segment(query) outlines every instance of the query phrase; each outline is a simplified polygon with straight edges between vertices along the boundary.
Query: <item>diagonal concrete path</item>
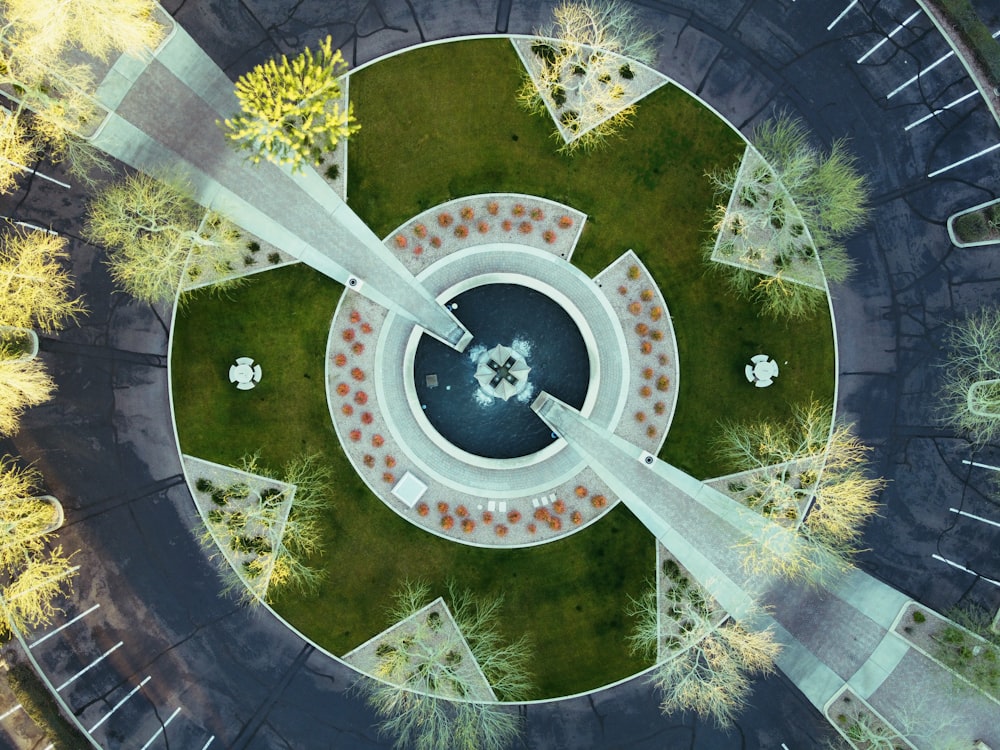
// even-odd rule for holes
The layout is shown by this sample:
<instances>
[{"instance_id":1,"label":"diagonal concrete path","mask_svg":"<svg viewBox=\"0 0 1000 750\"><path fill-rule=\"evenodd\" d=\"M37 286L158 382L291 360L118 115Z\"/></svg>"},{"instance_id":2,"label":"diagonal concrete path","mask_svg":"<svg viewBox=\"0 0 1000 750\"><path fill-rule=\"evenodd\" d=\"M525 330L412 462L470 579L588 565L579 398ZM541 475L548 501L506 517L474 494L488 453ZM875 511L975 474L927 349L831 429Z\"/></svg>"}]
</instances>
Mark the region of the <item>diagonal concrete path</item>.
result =
<instances>
[{"instance_id":1,"label":"diagonal concrete path","mask_svg":"<svg viewBox=\"0 0 1000 750\"><path fill-rule=\"evenodd\" d=\"M542 391L531 408L575 449L649 529L732 616L743 621L756 601L765 604L765 612L750 620L754 628L771 628L783 648L776 665L821 712L847 686L864 699L874 695L910 653L910 645L891 631L896 615L908 605L908 597L857 569L833 582L817 586L747 573L739 549L751 542L774 546L799 544L797 534L766 519L728 497L591 422L574 409ZM952 676L931 660L922 659L918 683L911 680L906 690L919 694L926 711L941 711L940 724L951 719L943 713L953 710ZM962 710L966 719L961 731L974 739L1000 740L1000 731L994 723L996 707L987 697L970 691ZM890 707L900 704L900 692L897 688Z\"/></svg>"},{"instance_id":2,"label":"diagonal concrete path","mask_svg":"<svg viewBox=\"0 0 1000 750\"><path fill-rule=\"evenodd\" d=\"M473 337L414 277L312 167L299 174L267 162L253 165L230 145L217 122L240 111L232 82L177 23L170 36L148 62L121 56L98 87L97 99L110 113L89 140L99 149L146 173L178 177L193 187L197 201L222 214L241 227L384 306L414 321L434 336L462 351Z\"/></svg>"}]
</instances>

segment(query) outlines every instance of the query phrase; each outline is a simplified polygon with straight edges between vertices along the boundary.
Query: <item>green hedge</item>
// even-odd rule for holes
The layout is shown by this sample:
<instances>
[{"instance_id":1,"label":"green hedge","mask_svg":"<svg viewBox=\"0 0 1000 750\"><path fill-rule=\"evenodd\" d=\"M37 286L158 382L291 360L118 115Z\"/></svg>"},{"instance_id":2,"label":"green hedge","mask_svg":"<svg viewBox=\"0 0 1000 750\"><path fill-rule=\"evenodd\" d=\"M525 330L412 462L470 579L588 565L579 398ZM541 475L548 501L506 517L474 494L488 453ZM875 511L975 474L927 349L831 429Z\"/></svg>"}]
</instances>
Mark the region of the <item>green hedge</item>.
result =
<instances>
[{"instance_id":1,"label":"green hedge","mask_svg":"<svg viewBox=\"0 0 1000 750\"><path fill-rule=\"evenodd\" d=\"M56 702L32 668L25 664L11 666L8 673L8 684L15 697L26 713L45 734L57 750L89 750L92 746L74 725L63 717Z\"/></svg>"},{"instance_id":2,"label":"green hedge","mask_svg":"<svg viewBox=\"0 0 1000 750\"><path fill-rule=\"evenodd\" d=\"M971 47L979 63L983 65L989 77L990 84L995 88L1000 87L1000 41L993 38L989 29L978 17L969 0L933 0L934 5L940 9L955 26L966 44Z\"/></svg>"}]
</instances>

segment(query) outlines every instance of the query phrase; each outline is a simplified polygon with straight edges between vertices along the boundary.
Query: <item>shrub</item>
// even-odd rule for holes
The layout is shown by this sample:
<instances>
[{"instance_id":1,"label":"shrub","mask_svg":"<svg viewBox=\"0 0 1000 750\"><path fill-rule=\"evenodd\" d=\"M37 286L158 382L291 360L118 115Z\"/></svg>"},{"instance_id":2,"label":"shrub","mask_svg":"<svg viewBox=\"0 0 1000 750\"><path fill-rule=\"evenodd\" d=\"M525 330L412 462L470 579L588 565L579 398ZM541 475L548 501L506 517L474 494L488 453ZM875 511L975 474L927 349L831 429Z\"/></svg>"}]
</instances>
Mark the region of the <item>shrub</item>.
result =
<instances>
[{"instance_id":1,"label":"shrub","mask_svg":"<svg viewBox=\"0 0 1000 750\"><path fill-rule=\"evenodd\" d=\"M511 221L505 219L502 223L502 229L507 232L511 231L513 226Z\"/></svg>"},{"instance_id":2,"label":"shrub","mask_svg":"<svg viewBox=\"0 0 1000 750\"><path fill-rule=\"evenodd\" d=\"M353 328L346 328L342 333L342 337L344 341L349 342L354 340L355 336L355 332Z\"/></svg>"},{"instance_id":3,"label":"shrub","mask_svg":"<svg viewBox=\"0 0 1000 750\"><path fill-rule=\"evenodd\" d=\"M640 336L644 336L648 333L649 329L648 324L641 322L636 324L635 328L635 332ZM636 302L632 304L637 304Z\"/></svg>"},{"instance_id":4,"label":"shrub","mask_svg":"<svg viewBox=\"0 0 1000 750\"><path fill-rule=\"evenodd\" d=\"M621 284L618 288L618 292L621 296L625 296L627 294L628 290L626 286L622 285Z\"/></svg>"},{"instance_id":5,"label":"shrub","mask_svg":"<svg viewBox=\"0 0 1000 750\"><path fill-rule=\"evenodd\" d=\"M640 345L640 349L643 354L650 354L653 348L651 341L642 341Z\"/></svg>"},{"instance_id":6,"label":"shrub","mask_svg":"<svg viewBox=\"0 0 1000 750\"><path fill-rule=\"evenodd\" d=\"M561 519L557 516L550 516L548 520L548 524L550 528L555 531L561 530L562 526Z\"/></svg>"},{"instance_id":7,"label":"shrub","mask_svg":"<svg viewBox=\"0 0 1000 750\"><path fill-rule=\"evenodd\" d=\"M361 414L361 420L362 424L366 425L370 425L373 421L373 416L370 412L366 411Z\"/></svg>"},{"instance_id":8,"label":"shrub","mask_svg":"<svg viewBox=\"0 0 1000 750\"><path fill-rule=\"evenodd\" d=\"M364 465L369 468L373 468L375 464L375 457L370 454L365 454L363 461Z\"/></svg>"},{"instance_id":9,"label":"shrub","mask_svg":"<svg viewBox=\"0 0 1000 750\"><path fill-rule=\"evenodd\" d=\"M454 220L451 214L446 212L442 212L444 213L439 214L437 218L438 222L441 227L447 227L451 225Z\"/></svg>"},{"instance_id":10,"label":"shrub","mask_svg":"<svg viewBox=\"0 0 1000 750\"><path fill-rule=\"evenodd\" d=\"M339 353L334 356L333 361L336 366L340 367L344 367L347 362L347 356L343 353Z\"/></svg>"},{"instance_id":11,"label":"shrub","mask_svg":"<svg viewBox=\"0 0 1000 750\"><path fill-rule=\"evenodd\" d=\"M581 524L583 519L581 511L573 511L570 516L571 522L575 525Z\"/></svg>"},{"instance_id":12,"label":"shrub","mask_svg":"<svg viewBox=\"0 0 1000 750\"><path fill-rule=\"evenodd\" d=\"M352 310L349 317L351 323L356 324L361 321L361 313L357 310Z\"/></svg>"},{"instance_id":13,"label":"shrub","mask_svg":"<svg viewBox=\"0 0 1000 750\"><path fill-rule=\"evenodd\" d=\"M914 611L912 615L913 621L917 623L922 623L926 621L926 617L922 612L918 611Z\"/></svg>"},{"instance_id":14,"label":"shrub","mask_svg":"<svg viewBox=\"0 0 1000 750\"><path fill-rule=\"evenodd\" d=\"M195 483L196 490L203 493L211 493L214 489L213 483L208 479L200 476Z\"/></svg>"},{"instance_id":15,"label":"shrub","mask_svg":"<svg viewBox=\"0 0 1000 750\"><path fill-rule=\"evenodd\" d=\"M574 493L578 498L583 498L587 496L588 492L586 486L579 485L575 488Z\"/></svg>"},{"instance_id":16,"label":"shrub","mask_svg":"<svg viewBox=\"0 0 1000 750\"><path fill-rule=\"evenodd\" d=\"M536 533L536 526L534 523L530 523L526 526L526 531L527 529L528 533L532 534Z\"/></svg>"},{"instance_id":17,"label":"shrub","mask_svg":"<svg viewBox=\"0 0 1000 750\"><path fill-rule=\"evenodd\" d=\"M507 519L509 523L513 524L517 524L521 520L522 516L521 512L517 510L512 510L507 513Z\"/></svg>"},{"instance_id":18,"label":"shrub","mask_svg":"<svg viewBox=\"0 0 1000 750\"><path fill-rule=\"evenodd\" d=\"M591 499L591 504L596 508L602 508L606 506L607 500L605 496L601 495L594 495Z\"/></svg>"},{"instance_id":19,"label":"shrub","mask_svg":"<svg viewBox=\"0 0 1000 750\"><path fill-rule=\"evenodd\" d=\"M459 225L455 228L454 233L456 237L463 239L467 237L469 233L469 230L467 226L463 224L464 225Z\"/></svg>"},{"instance_id":20,"label":"shrub","mask_svg":"<svg viewBox=\"0 0 1000 750\"><path fill-rule=\"evenodd\" d=\"M658 357L658 361L661 366L666 366L669 362L669 358L664 354L660 354Z\"/></svg>"},{"instance_id":21,"label":"shrub","mask_svg":"<svg viewBox=\"0 0 1000 750\"><path fill-rule=\"evenodd\" d=\"M636 421L641 423L646 420L646 415L644 411L637 411L634 416Z\"/></svg>"},{"instance_id":22,"label":"shrub","mask_svg":"<svg viewBox=\"0 0 1000 750\"><path fill-rule=\"evenodd\" d=\"M372 327L368 322L364 322L360 324L360 329L363 334L370 334L372 331Z\"/></svg>"},{"instance_id":23,"label":"shrub","mask_svg":"<svg viewBox=\"0 0 1000 750\"><path fill-rule=\"evenodd\" d=\"M655 414L660 415L664 414L666 409L665 403L661 401L657 401L654 405L653 409Z\"/></svg>"},{"instance_id":24,"label":"shrub","mask_svg":"<svg viewBox=\"0 0 1000 750\"><path fill-rule=\"evenodd\" d=\"M474 217L475 213L473 208L470 206L465 206L461 208L460 214L463 219L467 221L471 221Z\"/></svg>"},{"instance_id":25,"label":"shrub","mask_svg":"<svg viewBox=\"0 0 1000 750\"><path fill-rule=\"evenodd\" d=\"M414 247L413 252L414 256L419 256L423 253L423 249L422 245L418 245Z\"/></svg>"},{"instance_id":26,"label":"shrub","mask_svg":"<svg viewBox=\"0 0 1000 750\"><path fill-rule=\"evenodd\" d=\"M350 431L349 436L352 441L356 442L360 441L362 435L361 430L355 429Z\"/></svg>"},{"instance_id":27,"label":"shrub","mask_svg":"<svg viewBox=\"0 0 1000 750\"><path fill-rule=\"evenodd\" d=\"M957 218L953 223L954 230L959 239L964 242L975 242L987 239L989 232L988 224L984 215L978 211L966 214Z\"/></svg>"},{"instance_id":28,"label":"shrub","mask_svg":"<svg viewBox=\"0 0 1000 750\"><path fill-rule=\"evenodd\" d=\"M557 499L553 504L553 509L556 513L560 514L566 511L566 506L565 502L561 499Z\"/></svg>"},{"instance_id":29,"label":"shrub","mask_svg":"<svg viewBox=\"0 0 1000 750\"><path fill-rule=\"evenodd\" d=\"M482 234L486 234L490 229L490 225L485 221L480 221L477 226L478 232Z\"/></svg>"},{"instance_id":30,"label":"shrub","mask_svg":"<svg viewBox=\"0 0 1000 750\"><path fill-rule=\"evenodd\" d=\"M634 315L639 315L641 311L642 307L639 302L633 302L629 304L628 309L629 312Z\"/></svg>"},{"instance_id":31,"label":"shrub","mask_svg":"<svg viewBox=\"0 0 1000 750\"><path fill-rule=\"evenodd\" d=\"M569 215L564 215L559 218L558 222L558 226L563 229L567 229L573 226L573 220Z\"/></svg>"},{"instance_id":32,"label":"shrub","mask_svg":"<svg viewBox=\"0 0 1000 750\"><path fill-rule=\"evenodd\" d=\"M278 264L281 260L281 255L277 252L269 253L267 257L269 262L273 265Z\"/></svg>"},{"instance_id":33,"label":"shrub","mask_svg":"<svg viewBox=\"0 0 1000 750\"><path fill-rule=\"evenodd\" d=\"M663 313L662 307L658 306L653 306L650 311L650 316L652 320L657 321L662 317Z\"/></svg>"},{"instance_id":34,"label":"shrub","mask_svg":"<svg viewBox=\"0 0 1000 750\"><path fill-rule=\"evenodd\" d=\"M525 213L525 208L523 204L517 203L512 208L512 215L516 217L522 217Z\"/></svg>"},{"instance_id":35,"label":"shrub","mask_svg":"<svg viewBox=\"0 0 1000 750\"><path fill-rule=\"evenodd\" d=\"M531 209L530 216L533 221L542 221L544 218L544 211L540 208L536 207Z\"/></svg>"},{"instance_id":36,"label":"shrub","mask_svg":"<svg viewBox=\"0 0 1000 750\"><path fill-rule=\"evenodd\" d=\"M423 223L419 223L414 226L413 230L414 234L418 239L422 239L426 238L427 234L427 227Z\"/></svg>"},{"instance_id":37,"label":"shrub","mask_svg":"<svg viewBox=\"0 0 1000 750\"><path fill-rule=\"evenodd\" d=\"M654 372L653 368L649 367L645 367L642 372L642 377L647 380L653 379Z\"/></svg>"},{"instance_id":38,"label":"shrub","mask_svg":"<svg viewBox=\"0 0 1000 750\"><path fill-rule=\"evenodd\" d=\"M651 424L647 426L646 433L649 438L654 438L657 436L658 432L657 428Z\"/></svg>"},{"instance_id":39,"label":"shrub","mask_svg":"<svg viewBox=\"0 0 1000 750\"><path fill-rule=\"evenodd\" d=\"M325 170L324 174L327 179L331 181L336 181L339 177L340 173L339 164L331 164Z\"/></svg>"},{"instance_id":40,"label":"shrub","mask_svg":"<svg viewBox=\"0 0 1000 750\"><path fill-rule=\"evenodd\" d=\"M448 513L450 507L448 503L440 500L437 504L437 509L439 513L446 514Z\"/></svg>"},{"instance_id":41,"label":"shrub","mask_svg":"<svg viewBox=\"0 0 1000 750\"><path fill-rule=\"evenodd\" d=\"M487 210L490 215L497 215L499 211L499 204L496 200L491 200L487 205Z\"/></svg>"},{"instance_id":42,"label":"shrub","mask_svg":"<svg viewBox=\"0 0 1000 750\"><path fill-rule=\"evenodd\" d=\"M466 533L471 533L475 528L475 522L470 518L464 518L461 523L462 530Z\"/></svg>"},{"instance_id":43,"label":"shrub","mask_svg":"<svg viewBox=\"0 0 1000 750\"><path fill-rule=\"evenodd\" d=\"M493 514L489 511L485 511L482 515L482 519L483 523L488 525L493 523Z\"/></svg>"},{"instance_id":44,"label":"shrub","mask_svg":"<svg viewBox=\"0 0 1000 750\"><path fill-rule=\"evenodd\" d=\"M363 354L365 347L363 343L359 341L352 344L352 352L357 355Z\"/></svg>"},{"instance_id":45,"label":"shrub","mask_svg":"<svg viewBox=\"0 0 1000 750\"><path fill-rule=\"evenodd\" d=\"M657 390L663 392L669 389L670 382L668 376L662 375L657 378L656 385Z\"/></svg>"},{"instance_id":46,"label":"shrub","mask_svg":"<svg viewBox=\"0 0 1000 750\"><path fill-rule=\"evenodd\" d=\"M508 531L508 526L501 524L497 524L495 527L495 532L499 537L503 537L507 535Z\"/></svg>"},{"instance_id":47,"label":"shrub","mask_svg":"<svg viewBox=\"0 0 1000 750\"><path fill-rule=\"evenodd\" d=\"M393 472L384 472L382 477L384 482L391 484L395 484L395 478Z\"/></svg>"},{"instance_id":48,"label":"shrub","mask_svg":"<svg viewBox=\"0 0 1000 750\"><path fill-rule=\"evenodd\" d=\"M434 248L440 248L442 243L440 237L436 236L431 238L430 243Z\"/></svg>"},{"instance_id":49,"label":"shrub","mask_svg":"<svg viewBox=\"0 0 1000 750\"><path fill-rule=\"evenodd\" d=\"M337 394L341 396L347 396L350 391L350 387L346 382L342 382L337 385L336 390Z\"/></svg>"},{"instance_id":50,"label":"shrub","mask_svg":"<svg viewBox=\"0 0 1000 750\"><path fill-rule=\"evenodd\" d=\"M547 507L538 507L534 512L534 519L542 521L547 521L551 515Z\"/></svg>"},{"instance_id":51,"label":"shrub","mask_svg":"<svg viewBox=\"0 0 1000 750\"><path fill-rule=\"evenodd\" d=\"M639 390L640 395L644 398L650 397L652 393L652 389L647 385L643 385Z\"/></svg>"},{"instance_id":52,"label":"shrub","mask_svg":"<svg viewBox=\"0 0 1000 750\"><path fill-rule=\"evenodd\" d=\"M342 404L341 410L344 415L349 417L349 416L353 415L354 409L352 405L348 403Z\"/></svg>"},{"instance_id":53,"label":"shrub","mask_svg":"<svg viewBox=\"0 0 1000 750\"><path fill-rule=\"evenodd\" d=\"M638 265L632 264L634 265L630 265L627 271L628 278L632 280L637 280L640 276L641 271Z\"/></svg>"},{"instance_id":54,"label":"shrub","mask_svg":"<svg viewBox=\"0 0 1000 750\"><path fill-rule=\"evenodd\" d=\"M640 299L647 302L652 300L654 297L654 292L650 289L644 289L640 294Z\"/></svg>"},{"instance_id":55,"label":"shrub","mask_svg":"<svg viewBox=\"0 0 1000 750\"><path fill-rule=\"evenodd\" d=\"M518 231L523 234L530 234L533 230L533 224L529 221L521 221L518 226Z\"/></svg>"},{"instance_id":56,"label":"shrub","mask_svg":"<svg viewBox=\"0 0 1000 750\"><path fill-rule=\"evenodd\" d=\"M352 378L358 381L362 381L366 378L362 369L358 367L354 367L351 371Z\"/></svg>"},{"instance_id":57,"label":"shrub","mask_svg":"<svg viewBox=\"0 0 1000 750\"><path fill-rule=\"evenodd\" d=\"M371 442L373 447L378 448L383 446L385 441L383 437L379 434L375 434L372 438Z\"/></svg>"},{"instance_id":58,"label":"shrub","mask_svg":"<svg viewBox=\"0 0 1000 750\"><path fill-rule=\"evenodd\" d=\"M458 505L455 510L456 515L463 518L468 517L469 513L468 509L463 505Z\"/></svg>"},{"instance_id":59,"label":"shrub","mask_svg":"<svg viewBox=\"0 0 1000 750\"><path fill-rule=\"evenodd\" d=\"M246 244L247 249L252 253L257 253L262 249L259 243L255 241L251 241Z\"/></svg>"},{"instance_id":60,"label":"shrub","mask_svg":"<svg viewBox=\"0 0 1000 750\"><path fill-rule=\"evenodd\" d=\"M550 244L554 243L556 239L556 233L552 230L545 230L542 235L543 238L546 243Z\"/></svg>"},{"instance_id":61,"label":"shrub","mask_svg":"<svg viewBox=\"0 0 1000 750\"><path fill-rule=\"evenodd\" d=\"M384 462L387 468L394 468L397 463L396 459L391 455L386 455Z\"/></svg>"},{"instance_id":62,"label":"shrub","mask_svg":"<svg viewBox=\"0 0 1000 750\"><path fill-rule=\"evenodd\" d=\"M360 391L360 390L355 393L354 400L358 405L364 405L368 402L368 397L365 391Z\"/></svg>"},{"instance_id":63,"label":"shrub","mask_svg":"<svg viewBox=\"0 0 1000 750\"><path fill-rule=\"evenodd\" d=\"M650 338L655 341L661 341L664 337L663 332L659 329L655 329L650 332Z\"/></svg>"},{"instance_id":64,"label":"shrub","mask_svg":"<svg viewBox=\"0 0 1000 750\"><path fill-rule=\"evenodd\" d=\"M408 247L408 241L406 237L401 234L397 234L395 238L395 243L398 248L402 249Z\"/></svg>"},{"instance_id":65,"label":"shrub","mask_svg":"<svg viewBox=\"0 0 1000 750\"><path fill-rule=\"evenodd\" d=\"M448 515L441 518L441 524L442 528L446 530L450 530L454 525L455 520L452 516Z\"/></svg>"}]
</instances>

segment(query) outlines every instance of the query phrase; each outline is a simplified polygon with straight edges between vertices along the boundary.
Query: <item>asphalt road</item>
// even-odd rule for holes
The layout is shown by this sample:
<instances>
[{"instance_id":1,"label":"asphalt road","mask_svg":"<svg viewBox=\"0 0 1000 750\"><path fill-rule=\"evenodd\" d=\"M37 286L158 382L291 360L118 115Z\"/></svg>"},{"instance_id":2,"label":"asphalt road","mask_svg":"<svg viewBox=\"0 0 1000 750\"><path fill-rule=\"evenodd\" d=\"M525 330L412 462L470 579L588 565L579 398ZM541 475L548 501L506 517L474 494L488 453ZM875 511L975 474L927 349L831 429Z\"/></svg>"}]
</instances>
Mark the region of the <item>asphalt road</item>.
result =
<instances>
[{"instance_id":1,"label":"asphalt road","mask_svg":"<svg viewBox=\"0 0 1000 750\"><path fill-rule=\"evenodd\" d=\"M691 0L635 3L662 35L659 69L704 99L744 132L781 109L802 117L822 141L847 135L873 188L873 221L847 245L859 268L850 282L833 292L840 363L839 410L874 448L876 470L892 481L883 494L884 511L867 529L863 568L939 611L968 600L996 609L1000 601L1000 563L995 551L1000 529L949 509L1000 521L1000 507L991 500L993 472L965 465L963 459L1000 466L1000 447L974 448L942 427L934 408L947 324L998 299L998 261L994 250L958 250L948 240L944 223L952 212L998 196L1000 131L977 96L913 124L972 90L972 82L912 0L886 2ZM244 610L225 598L206 554L193 539L194 507L181 479L169 408L166 363L170 310L149 308L113 291L98 250L79 240L85 188L65 188L34 175L0 202L0 214L44 226L70 237L73 269L91 311L80 326L43 338L41 355L60 386L56 400L27 413L21 434L1 447L35 462L68 514L60 541L66 549L80 549L78 590L53 628L65 627L30 649L81 721L105 748L206 747L255 748L357 748L390 746L372 728L373 716L352 691L353 675L296 637L271 616ZM278 52L293 52L329 33L356 65L413 44L465 34L528 33L547 18L552 2L407 0L325 2L321 0L185 0L166 7L232 77ZM751 707L728 734L685 715L661 717L649 688L640 679L589 697L523 708L526 748L813 748L826 730L820 717L780 675L758 682ZM981 2L991 30L1000 30L1000 10ZM42 162L40 171L72 184L58 169ZM973 575L934 558L936 554L979 574Z\"/></svg>"}]
</instances>

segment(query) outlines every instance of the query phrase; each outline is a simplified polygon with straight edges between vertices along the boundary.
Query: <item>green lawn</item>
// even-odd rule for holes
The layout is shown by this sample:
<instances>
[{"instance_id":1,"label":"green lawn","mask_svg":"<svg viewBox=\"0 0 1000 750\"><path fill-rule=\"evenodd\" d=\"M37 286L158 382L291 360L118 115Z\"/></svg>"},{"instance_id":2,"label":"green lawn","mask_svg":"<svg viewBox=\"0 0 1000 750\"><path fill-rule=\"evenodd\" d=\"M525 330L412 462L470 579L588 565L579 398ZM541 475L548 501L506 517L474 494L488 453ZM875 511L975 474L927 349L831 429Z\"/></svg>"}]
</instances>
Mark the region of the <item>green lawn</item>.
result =
<instances>
[{"instance_id":1,"label":"green lawn","mask_svg":"<svg viewBox=\"0 0 1000 750\"><path fill-rule=\"evenodd\" d=\"M721 418L784 417L792 403L814 396L830 399L833 387L832 331L827 315L794 326L757 318L751 305L727 296L698 255L713 197L704 171L739 159L743 143L709 112L674 87L662 88L640 105L635 127L605 152L571 157L556 155L549 122L526 115L512 104L520 66L508 42L486 40L425 47L355 73L350 91L362 129L350 146L350 205L381 235L419 211L453 197L479 192L514 191L553 197L588 213L590 218L574 260L592 275L630 246L644 259L663 290L678 334L681 386L677 415L661 457L701 477L729 471L713 459L707 440ZM625 640L631 625L624 613L628 595L637 596L654 573L653 539L625 508L618 508L595 526L559 542L526 551L481 550L443 541L401 520L366 489L339 448L330 424L323 386L323 354L330 319L342 288L305 267L271 270L225 296L191 295L174 329L173 385L178 429L184 452L228 464L258 449L264 465L279 466L299 452L319 452L329 460L335 475L336 505L325 521L326 555L313 562L328 571L327 580L318 598L279 598L275 607L295 626L334 653L342 654L390 624L383 614L390 595L404 577L429 579L437 596L449 577L480 594L505 594L503 629L511 638L529 632L535 645L536 698L583 691L626 676L647 666L629 654ZM773 387L755 391L742 376L743 363L760 350L782 363L782 373ZM227 380L228 364L239 355L253 356L263 364L265 378L253 392L237 392Z\"/></svg>"}]
</instances>

